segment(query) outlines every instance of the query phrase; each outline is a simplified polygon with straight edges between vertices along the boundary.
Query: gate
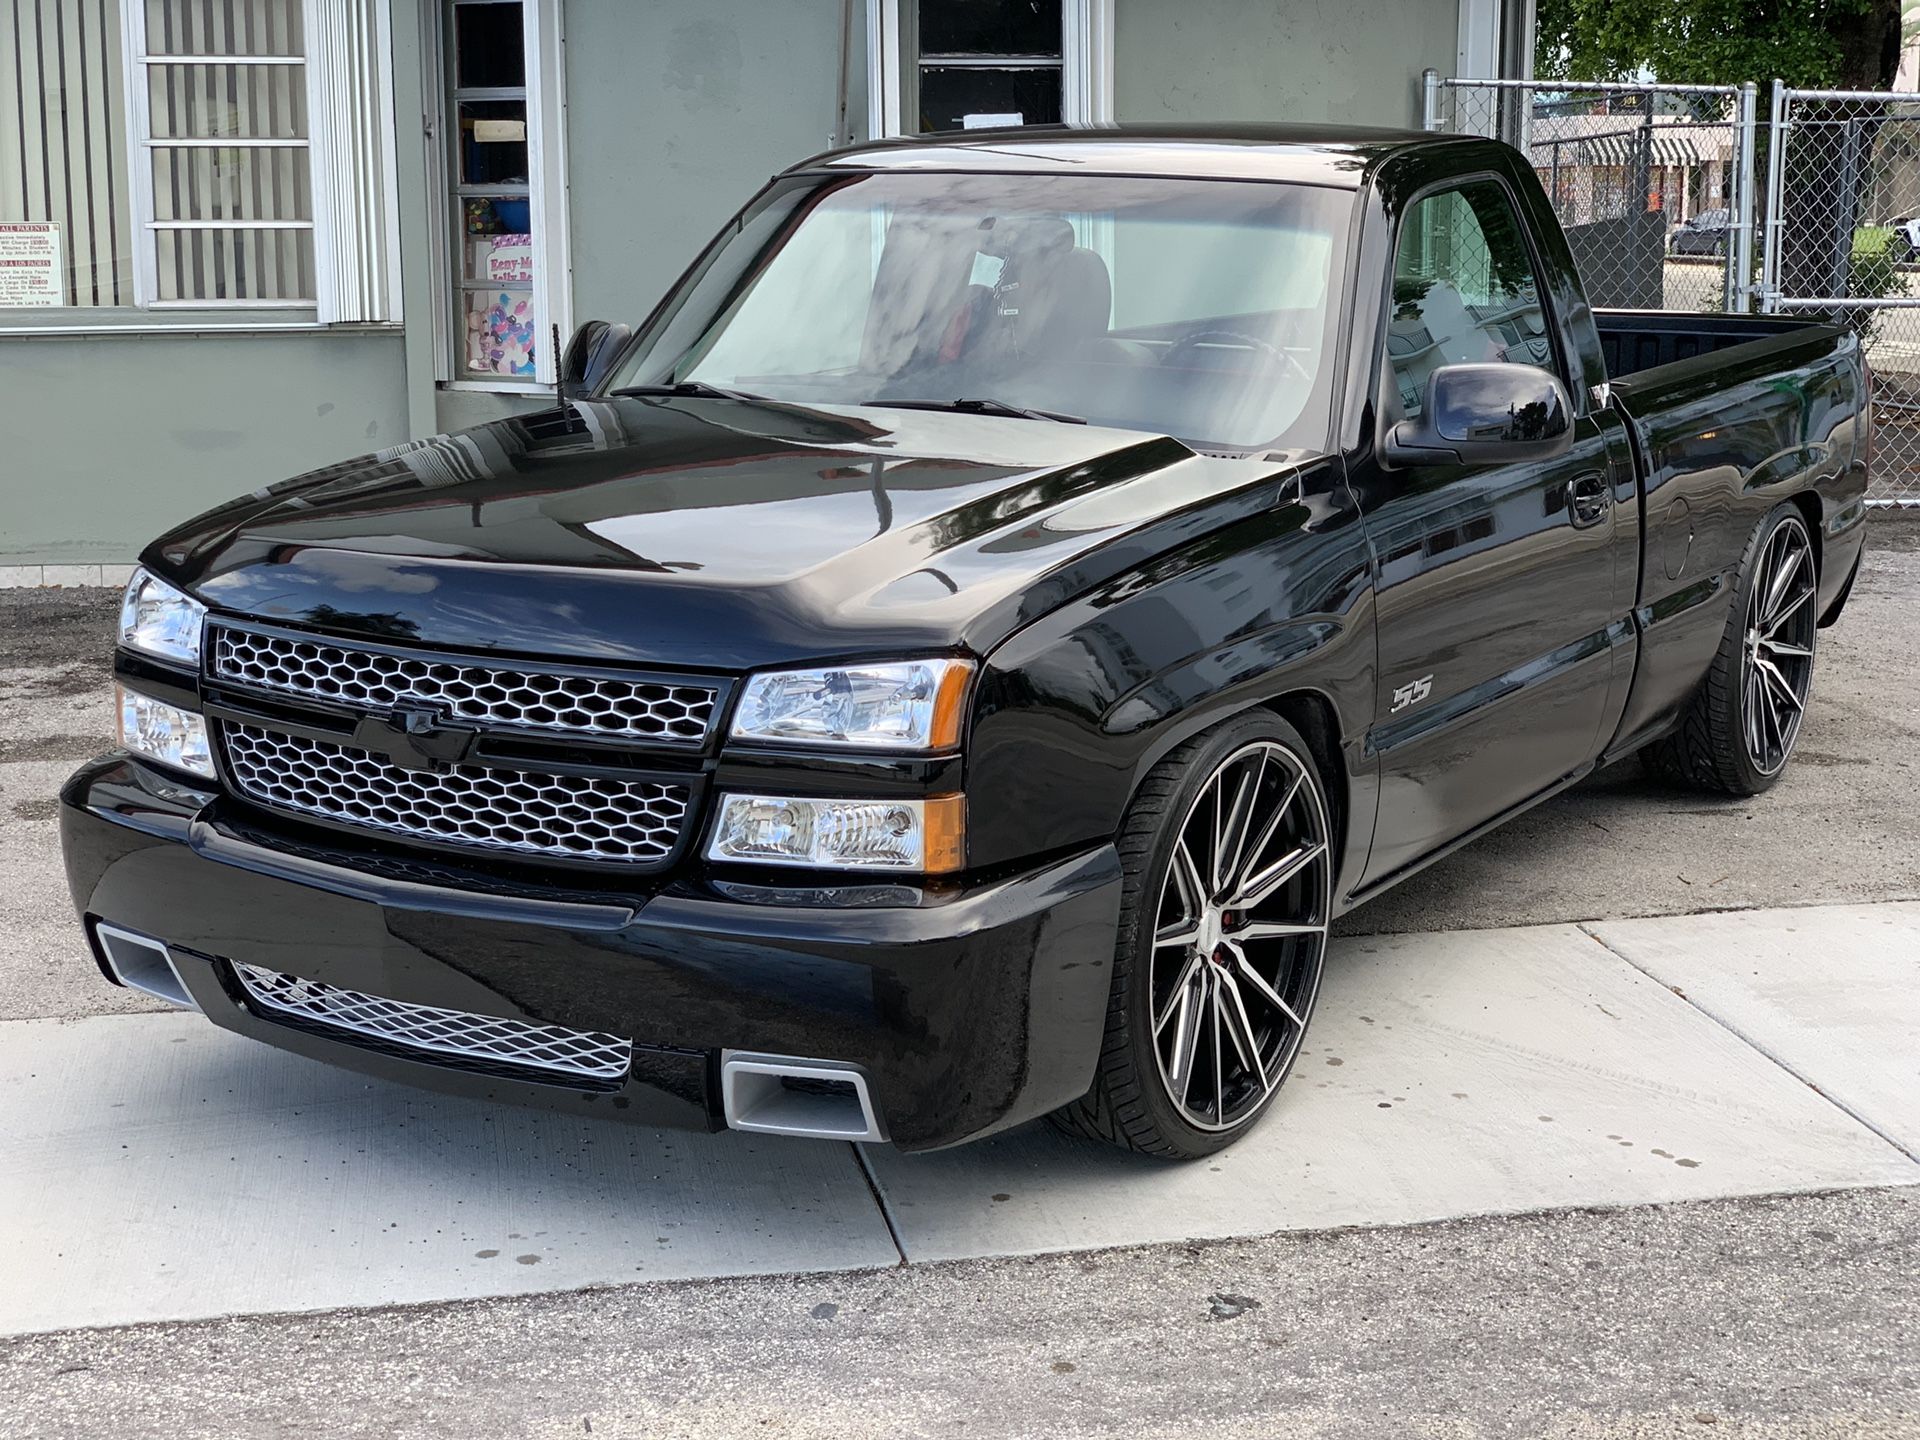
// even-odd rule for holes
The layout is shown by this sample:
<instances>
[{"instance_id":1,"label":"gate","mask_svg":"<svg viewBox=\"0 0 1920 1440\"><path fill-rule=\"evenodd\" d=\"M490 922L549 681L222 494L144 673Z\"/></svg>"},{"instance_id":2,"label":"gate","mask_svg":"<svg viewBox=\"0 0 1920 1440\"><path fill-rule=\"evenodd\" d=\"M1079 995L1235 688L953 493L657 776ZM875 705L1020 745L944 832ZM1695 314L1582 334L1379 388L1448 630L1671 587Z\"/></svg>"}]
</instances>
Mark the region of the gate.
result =
<instances>
[{"instance_id":1,"label":"gate","mask_svg":"<svg viewBox=\"0 0 1920 1440\"><path fill-rule=\"evenodd\" d=\"M1772 100L1761 308L1770 313L1809 314L1850 325L1861 338L1873 375L1874 454L1872 504L1920 507L1920 119L1920 94L1794 90L1775 81Z\"/></svg>"},{"instance_id":2,"label":"gate","mask_svg":"<svg viewBox=\"0 0 1920 1440\"><path fill-rule=\"evenodd\" d=\"M1756 87L1447 79L1430 69L1424 75L1424 126L1427 130L1477 134L1506 140L1529 157L1565 231L1592 303L1607 307L1678 310L1745 310L1751 305Z\"/></svg>"}]
</instances>

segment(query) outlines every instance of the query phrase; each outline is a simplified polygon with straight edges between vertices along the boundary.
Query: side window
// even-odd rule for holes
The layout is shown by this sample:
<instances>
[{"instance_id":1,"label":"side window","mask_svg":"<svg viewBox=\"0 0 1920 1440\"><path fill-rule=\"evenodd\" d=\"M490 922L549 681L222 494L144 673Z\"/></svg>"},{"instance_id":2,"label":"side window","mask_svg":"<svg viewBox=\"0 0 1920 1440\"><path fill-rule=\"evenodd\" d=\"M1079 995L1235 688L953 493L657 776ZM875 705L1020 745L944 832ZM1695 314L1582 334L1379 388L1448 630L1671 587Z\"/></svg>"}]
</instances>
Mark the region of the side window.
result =
<instances>
[{"instance_id":1,"label":"side window","mask_svg":"<svg viewBox=\"0 0 1920 1440\"><path fill-rule=\"evenodd\" d=\"M1520 224L1505 190L1493 181L1480 181L1426 196L1403 219L1395 261L1387 352L1403 418L1415 418L1422 410L1428 375L1443 365L1474 362L1514 362L1557 370L1550 332Z\"/></svg>"}]
</instances>

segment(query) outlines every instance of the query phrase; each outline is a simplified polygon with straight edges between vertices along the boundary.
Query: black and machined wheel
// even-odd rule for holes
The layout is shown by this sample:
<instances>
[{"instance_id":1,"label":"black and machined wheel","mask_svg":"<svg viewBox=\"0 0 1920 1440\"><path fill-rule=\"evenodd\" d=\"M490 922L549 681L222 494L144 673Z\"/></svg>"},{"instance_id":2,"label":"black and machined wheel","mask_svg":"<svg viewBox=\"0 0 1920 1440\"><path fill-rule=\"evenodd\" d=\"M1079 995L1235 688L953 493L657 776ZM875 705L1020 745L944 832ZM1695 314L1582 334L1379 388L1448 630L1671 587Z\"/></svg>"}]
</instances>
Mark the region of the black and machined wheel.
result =
<instances>
[{"instance_id":1,"label":"black and machined wheel","mask_svg":"<svg viewBox=\"0 0 1920 1440\"><path fill-rule=\"evenodd\" d=\"M1118 843L1126 876L1106 1034L1094 1084L1086 1097L1056 1114L1056 1123L1068 1131L1155 1155L1197 1159L1237 1140L1264 1113L1294 1062L1315 1003L1325 959L1334 863L1327 796L1310 750L1296 730L1275 715L1259 712L1237 718L1182 745L1150 773L1130 806Z\"/></svg>"},{"instance_id":2,"label":"black and machined wheel","mask_svg":"<svg viewBox=\"0 0 1920 1440\"><path fill-rule=\"evenodd\" d=\"M1725 794L1752 796L1769 788L1783 772L1802 728L1812 680L1817 632L1817 561L1812 539L1799 509L1782 504L1763 520L1743 557L1727 630L1706 678L1675 731L1643 752L1648 770L1659 778Z\"/></svg>"}]
</instances>

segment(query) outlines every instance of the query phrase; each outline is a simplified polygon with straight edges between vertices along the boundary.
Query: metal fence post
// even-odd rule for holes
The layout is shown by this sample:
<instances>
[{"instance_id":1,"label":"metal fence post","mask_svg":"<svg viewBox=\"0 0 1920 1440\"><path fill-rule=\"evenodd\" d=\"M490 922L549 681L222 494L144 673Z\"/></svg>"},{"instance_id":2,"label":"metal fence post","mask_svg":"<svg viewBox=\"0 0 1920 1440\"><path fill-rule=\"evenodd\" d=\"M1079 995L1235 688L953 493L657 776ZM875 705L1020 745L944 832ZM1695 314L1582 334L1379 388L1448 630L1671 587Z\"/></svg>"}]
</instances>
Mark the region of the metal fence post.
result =
<instances>
[{"instance_id":1,"label":"metal fence post","mask_svg":"<svg viewBox=\"0 0 1920 1440\"><path fill-rule=\"evenodd\" d=\"M1737 144L1733 202L1736 220L1724 301L1727 312L1751 313L1753 309L1753 254L1754 234L1759 210L1756 177L1757 84L1749 80L1741 85L1737 105Z\"/></svg>"},{"instance_id":2,"label":"metal fence post","mask_svg":"<svg viewBox=\"0 0 1920 1440\"><path fill-rule=\"evenodd\" d=\"M1772 83L1769 129L1768 181L1766 201L1761 290L1761 307L1764 313L1777 313L1779 296L1780 248L1783 223L1784 157L1788 128L1786 118L1788 92L1782 80L1776 78Z\"/></svg>"},{"instance_id":3,"label":"metal fence post","mask_svg":"<svg viewBox=\"0 0 1920 1440\"><path fill-rule=\"evenodd\" d=\"M1422 72L1422 127L1425 131L1436 132L1442 129L1440 106L1440 77L1437 69L1430 67Z\"/></svg>"}]
</instances>

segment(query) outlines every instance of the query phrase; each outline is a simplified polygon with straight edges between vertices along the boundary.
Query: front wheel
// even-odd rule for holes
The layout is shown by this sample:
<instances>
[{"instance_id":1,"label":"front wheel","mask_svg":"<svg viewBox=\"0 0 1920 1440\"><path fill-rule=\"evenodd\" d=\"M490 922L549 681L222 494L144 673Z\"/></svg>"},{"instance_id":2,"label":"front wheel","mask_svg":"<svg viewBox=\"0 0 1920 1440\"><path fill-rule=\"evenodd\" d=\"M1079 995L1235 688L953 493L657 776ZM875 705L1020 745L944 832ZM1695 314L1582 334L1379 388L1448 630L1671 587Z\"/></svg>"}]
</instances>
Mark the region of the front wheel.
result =
<instances>
[{"instance_id":1,"label":"front wheel","mask_svg":"<svg viewBox=\"0 0 1920 1440\"><path fill-rule=\"evenodd\" d=\"M1105 1042L1089 1095L1056 1114L1062 1128L1146 1153L1190 1159L1216 1152L1244 1134L1267 1109L1295 1061L1317 997L1327 944L1334 862L1326 792L1310 750L1296 731L1275 715L1261 712L1242 716L1181 746L1150 773L1128 811L1119 842L1125 879Z\"/></svg>"},{"instance_id":2,"label":"front wheel","mask_svg":"<svg viewBox=\"0 0 1920 1440\"><path fill-rule=\"evenodd\" d=\"M1780 505L1767 516L1751 540L1739 571L1726 631L1709 672L1674 732L1642 752L1648 771L1659 778L1721 793L1750 797L1772 786L1784 771L1802 727L1811 686L1817 631L1817 566L1811 537L1800 511L1791 505Z\"/></svg>"}]
</instances>

